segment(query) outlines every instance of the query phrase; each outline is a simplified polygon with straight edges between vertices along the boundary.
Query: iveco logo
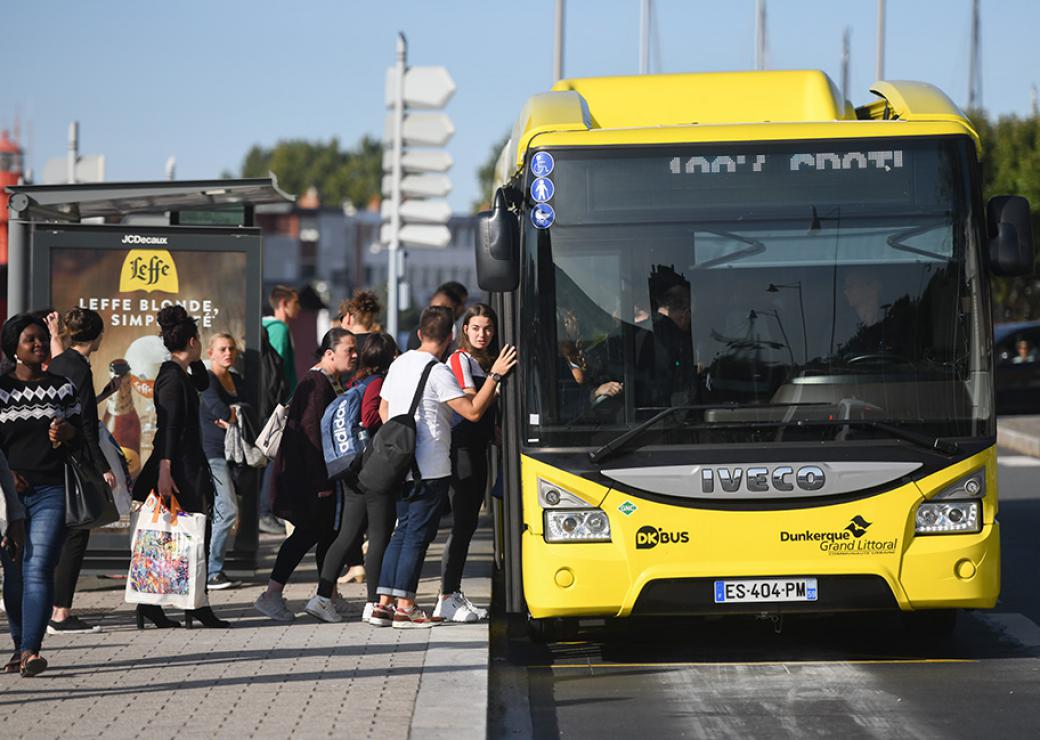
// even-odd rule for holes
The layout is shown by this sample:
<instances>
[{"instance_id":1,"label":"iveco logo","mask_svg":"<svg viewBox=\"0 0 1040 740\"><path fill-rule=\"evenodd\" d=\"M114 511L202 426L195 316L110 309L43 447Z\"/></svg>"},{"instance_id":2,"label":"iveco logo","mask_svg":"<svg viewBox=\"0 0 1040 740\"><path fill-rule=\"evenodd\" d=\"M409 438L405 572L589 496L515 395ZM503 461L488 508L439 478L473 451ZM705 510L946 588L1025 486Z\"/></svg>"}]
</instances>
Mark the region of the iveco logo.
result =
<instances>
[{"instance_id":1,"label":"iveco logo","mask_svg":"<svg viewBox=\"0 0 1040 740\"><path fill-rule=\"evenodd\" d=\"M797 488L804 491L817 491L825 485L825 474L819 466L811 465L802 466L797 469L785 465L770 469L766 467L730 468L723 467L713 468L705 467L701 469L702 493L715 493L716 481L723 492L732 493L738 492L742 486L749 492L767 492L771 490L789 492Z\"/></svg>"},{"instance_id":2,"label":"iveco logo","mask_svg":"<svg viewBox=\"0 0 1040 740\"><path fill-rule=\"evenodd\" d=\"M164 236L160 237L144 236L136 234L125 234L122 240L122 244L139 244L166 245L168 242L168 237Z\"/></svg>"}]
</instances>

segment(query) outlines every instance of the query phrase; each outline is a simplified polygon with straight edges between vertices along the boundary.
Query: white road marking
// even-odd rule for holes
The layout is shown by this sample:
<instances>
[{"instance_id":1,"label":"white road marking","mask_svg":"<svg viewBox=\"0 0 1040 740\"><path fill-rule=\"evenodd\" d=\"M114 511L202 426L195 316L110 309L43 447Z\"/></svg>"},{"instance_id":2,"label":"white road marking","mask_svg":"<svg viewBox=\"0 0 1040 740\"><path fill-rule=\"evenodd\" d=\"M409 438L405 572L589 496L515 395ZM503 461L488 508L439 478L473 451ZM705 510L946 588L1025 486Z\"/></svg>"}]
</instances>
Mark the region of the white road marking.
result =
<instances>
[{"instance_id":1,"label":"white road marking","mask_svg":"<svg viewBox=\"0 0 1040 740\"><path fill-rule=\"evenodd\" d=\"M1024 647L1032 648L1040 647L1040 626L1021 613L975 613L973 616L997 631L1001 632L1005 637L1015 641Z\"/></svg>"},{"instance_id":2,"label":"white road marking","mask_svg":"<svg viewBox=\"0 0 1040 740\"><path fill-rule=\"evenodd\" d=\"M1040 466L1040 458L1022 455L998 456L998 464L1010 467L1029 467Z\"/></svg>"}]
</instances>

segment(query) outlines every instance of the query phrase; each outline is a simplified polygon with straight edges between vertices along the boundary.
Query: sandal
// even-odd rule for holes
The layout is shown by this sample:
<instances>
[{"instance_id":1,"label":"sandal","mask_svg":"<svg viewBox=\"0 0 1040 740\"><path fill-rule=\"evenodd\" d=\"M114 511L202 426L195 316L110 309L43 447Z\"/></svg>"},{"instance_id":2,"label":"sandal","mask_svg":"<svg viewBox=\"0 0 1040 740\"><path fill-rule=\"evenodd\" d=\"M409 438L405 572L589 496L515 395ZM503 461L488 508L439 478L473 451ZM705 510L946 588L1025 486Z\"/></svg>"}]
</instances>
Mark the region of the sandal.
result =
<instances>
[{"instance_id":1,"label":"sandal","mask_svg":"<svg viewBox=\"0 0 1040 740\"><path fill-rule=\"evenodd\" d=\"M21 652L16 650L9 661L2 666L1 673L9 674L18 673L20 670L21 656Z\"/></svg>"},{"instance_id":2,"label":"sandal","mask_svg":"<svg viewBox=\"0 0 1040 740\"><path fill-rule=\"evenodd\" d=\"M37 654L37 655L24 654L20 662L20 673L22 677L33 677L38 675L44 671L48 666L48 662L43 658Z\"/></svg>"}]
</instances>

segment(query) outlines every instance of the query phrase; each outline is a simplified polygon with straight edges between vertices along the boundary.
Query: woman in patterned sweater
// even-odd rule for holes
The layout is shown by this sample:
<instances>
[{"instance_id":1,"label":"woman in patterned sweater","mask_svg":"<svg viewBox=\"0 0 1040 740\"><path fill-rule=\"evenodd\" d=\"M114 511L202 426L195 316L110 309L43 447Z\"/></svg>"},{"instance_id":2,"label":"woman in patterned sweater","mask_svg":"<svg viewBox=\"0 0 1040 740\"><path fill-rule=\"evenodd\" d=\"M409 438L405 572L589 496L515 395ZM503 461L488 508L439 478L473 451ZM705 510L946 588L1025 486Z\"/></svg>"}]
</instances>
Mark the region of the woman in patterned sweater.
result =
<instances>
[{"instance_id":1,"label":"woman in patterned sweater","mask_svg":"<svg viewBox=\"0 0 1040 740\"><path fill-rule=\"evenodd\" d=\"M48 666L39 653L53 601L53 574L65 533L65 451L79 441L80 408L75 387L66 378L45 371L43 367L49 358L50 334L43 321L29 314L20 314L8 320L0 332L0 346L7 358L13 358L16 364L10 373L0 376L0 448L10 462L20 500L25 509L25 546L21 553L4 549L2 560L5 575L3 595L15 652L3 668L4 673L20 672L22 676L36 676Z\"/></svg>"}]
</instances>

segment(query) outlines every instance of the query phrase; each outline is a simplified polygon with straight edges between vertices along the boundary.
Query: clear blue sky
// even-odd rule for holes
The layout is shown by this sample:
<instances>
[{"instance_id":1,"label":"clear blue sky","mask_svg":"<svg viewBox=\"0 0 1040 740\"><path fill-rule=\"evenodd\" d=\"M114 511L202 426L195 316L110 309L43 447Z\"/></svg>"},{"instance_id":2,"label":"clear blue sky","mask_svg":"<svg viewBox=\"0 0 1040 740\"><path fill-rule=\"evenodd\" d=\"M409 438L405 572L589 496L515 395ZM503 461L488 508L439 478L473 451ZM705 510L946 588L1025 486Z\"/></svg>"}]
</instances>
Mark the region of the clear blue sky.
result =
<instances>
[{"instance_id":1,"label":"clear blue sky","mask_svg":"<svg viewBox=\"0 0 1040 740\"><path fill-rule=\"evenodd\" d=\"M98 2L34 0L7 4L0 11L3 26L0 125L9 126L16 112L32 124L31 164L39 173L46 159L64 154L68 121L81 121L81 153L105 153L108 180L163 179L166 157L176 154L178 179L217 177L223 169L236 171L251 144L270 145L282 138L338 139L349 146L365 134L382 135L384 68L393 62L395 33L404 30L409 40L411 65L446 65L459 87L448 108L458 130L449 147L454 157L452 206L464 210L476 196L475 172L495 140L508 130L526 97L551 86L554 0L528 0L516 3L486 0L286 1L189 0L161 3L121 0ZM839 81L842 28L852 27L851 97L854 103L867 101L875 67L875 0L767 0L770 68L820 68ZM919 79L937 84L963 106L967 96L970 0L888 0L886 78ZM655 0L661 72L748 69L754 62L754 0ZM992 114L1027 114L1030 107L1030 84L1040 81L1040 3L1029 0L982 0L983 102ZM638 72L639 0L566 0L566 76L625 74Z\"/></svg>"}]
</instances>

